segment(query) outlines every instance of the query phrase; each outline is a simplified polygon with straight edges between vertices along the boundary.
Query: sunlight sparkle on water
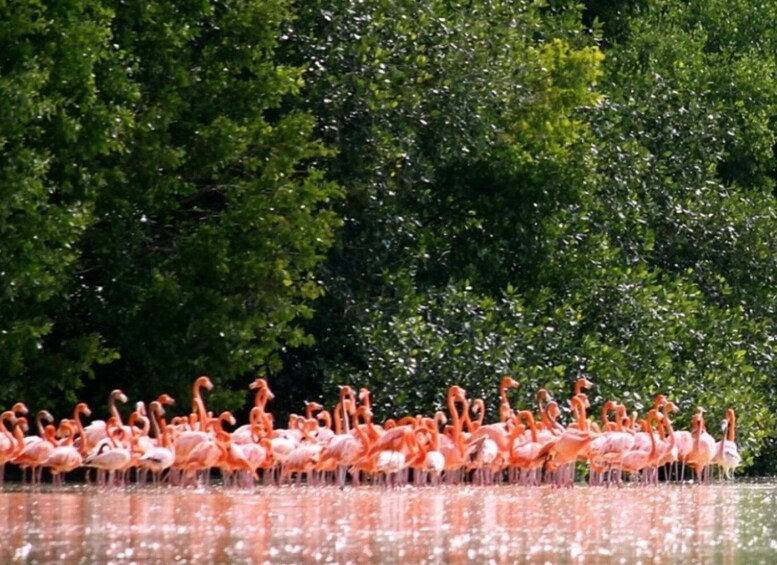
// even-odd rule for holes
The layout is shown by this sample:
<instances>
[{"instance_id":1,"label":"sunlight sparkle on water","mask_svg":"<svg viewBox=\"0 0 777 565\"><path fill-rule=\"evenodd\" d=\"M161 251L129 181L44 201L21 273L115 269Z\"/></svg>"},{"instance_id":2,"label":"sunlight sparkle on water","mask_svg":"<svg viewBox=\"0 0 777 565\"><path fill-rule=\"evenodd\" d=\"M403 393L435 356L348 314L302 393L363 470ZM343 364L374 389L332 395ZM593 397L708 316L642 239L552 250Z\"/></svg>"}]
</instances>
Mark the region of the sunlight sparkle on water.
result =
<instances>
[{"instance_id":1,"label":"sunlight sparkle on water","mask_svg":"<svg viewBox=\"0 0 777 565\"><path fill-rule=\"evenodd\" d=\"M69 487L65 490L6 488L0 492L0 513L13 518L0 532L0 562L37 562L66 561L132 563L194 563L199 562L270 563L511 563L517 560L530 563L674 563L720 561L726 563L773 563L777 554L777 484L737 484L732 485L636 487L597 489L581 486L571 489L504 487L376 488L258 488L254 490L141 488L124 490L100 490L94 487Z\"/></svg>"}]
</instances>

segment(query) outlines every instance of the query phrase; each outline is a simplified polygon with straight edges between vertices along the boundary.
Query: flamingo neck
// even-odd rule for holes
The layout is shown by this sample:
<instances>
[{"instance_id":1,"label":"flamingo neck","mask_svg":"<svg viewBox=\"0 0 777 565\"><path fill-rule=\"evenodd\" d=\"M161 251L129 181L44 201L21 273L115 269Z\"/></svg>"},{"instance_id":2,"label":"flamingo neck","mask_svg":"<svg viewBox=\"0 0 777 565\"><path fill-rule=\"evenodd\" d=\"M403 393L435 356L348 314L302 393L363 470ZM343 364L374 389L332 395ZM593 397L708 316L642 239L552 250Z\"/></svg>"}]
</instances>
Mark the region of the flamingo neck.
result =
<instances>
[{"instance_id":1,"label":"flamingo neck","mask_svg":"<svg viewBox=\"0 0 777 565\"><path fill-rule=\"evenodd\" d=\"M448 407L452 422L453 438L452 438L454 442L457 442L461 435L461 422L459 414L456 408L456 400L453 394L449 394L448 399Z\"/></svg>"},{"instance_id":2,"label":"flamingo neck","mask_svg":"<svg viewBox=\"0 0 777 565\"><path fill-rule=\"evenodd\" d=\"M75 427L74 431L71 425L71 431L70 444L72 444L76 430L81 439L80 451L83 456L89 452L89 448L87 436L84 432L83 424L81 420L81 417L83 413L83 409L77 406L74 416Z\"/></svg>"},{"instance_id":3,"label":"flamingo neck","mask_svg":"<svg viewBox=\"0 0 777 565\"><path fill-rule=\"evenodd\" d=\"M719 447L717 452L717 456L721 458L723 458L722 457L725 450L726 439L727 441L728 430L725 430L719 443Z\"/></svg>"},{"instance_id":4,"label":"flamingo neck","mask_svg":"<svg viewBox=\"0 0 777 565\"><path fill-rule=\"evenodd\" d=\"M112 394L109 398L109 412L112 417L116 418L119 426L122 425L122 421L121 416L116 405L116 396Z\"/></svg>"},{"instance_id":5,"label":"flamingo neck","mask_svg":"<svg viewBox=\"0 0 777 565\"><path fill-rule=\"evenodd\" d=\"M729 420L729 424L727 436L728 441L735 442L736 430L736 417L731 413Z\"/></svg>"},{"instance_id":6,"label":"flamingo neck","mask_svg":"<svg viewBox=\"0 0 777 565\"><path fill-rule=\"evenodd\" d=\"M529 428L531 433L532 442L538 443L536 422L535 421L533 415L529 410L519 412L519 416L525 421Z\"/></svg>"},{"instance_id":7,"label":"flamingo neck","mask_svg":"<svg viewBox=\"0 0 777 565\"><path fill-rule=\"evenodd\" d=\"M349 433L351 428L350 417L350 411L353 405L351 400L346 401L344 399L341 403L342 415L342 421L343 433Z\"/></svg>"},{"instance_id":8,"label":"flamingo neck","mask_svg":"<svg viewBox=\"0 0 777 565\"><path fill-rule=\"evenodd\" d=\"M336 435L342 434L343 428L343 418L342 401L335 406L333 413L334 425L334 431Z\"/></svg>"},{"instance_id":9,"label":"flamingo neck","mask_svg":"<svg viewBox=\"0 0 777 565\"><path fill-rule=\"evenodd\" d=\"M45 417L45 411L40 411L36 416L36 426L38 433L40 437L44 437L44 433L45 431L43 421Z\"/></svg>"},{"instance_id":10,"label":"flamingo neck","mask_svg":"<svg viewBox=\"0 0 777 565\"><path fill-rule=\"evenodd\" d=\"M611 423L609 420L608 416L611 406L609 402L606 402L602 408L601 418L602 422L602 428L606 430L609 429Z\"/></svg>"},{"instance_id":11,"label":"flamingo neck","mask_svg":"<svg viewBox=\"0 0 777 565\"><path fill-rule=\"evenodd\" d=\"M10 420L13 415L12 411L8 411L1 414L0 417L0 432L11 440L13 439L13 436L9 430L6 424L6 420Z\"/></svg>"}]
</instances>

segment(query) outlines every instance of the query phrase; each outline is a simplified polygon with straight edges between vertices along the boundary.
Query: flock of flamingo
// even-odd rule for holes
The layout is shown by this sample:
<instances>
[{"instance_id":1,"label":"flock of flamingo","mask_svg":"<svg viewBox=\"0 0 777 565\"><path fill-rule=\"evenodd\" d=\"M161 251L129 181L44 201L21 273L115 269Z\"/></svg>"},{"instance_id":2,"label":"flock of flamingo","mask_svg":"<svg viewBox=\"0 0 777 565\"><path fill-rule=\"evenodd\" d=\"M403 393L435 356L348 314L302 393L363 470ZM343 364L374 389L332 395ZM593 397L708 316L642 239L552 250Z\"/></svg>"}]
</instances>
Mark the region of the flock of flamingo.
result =
<instances>
[{"instance_id":1,"label":"flock of flamingo","mask_svg":"<svg viewBox=\"0 0 777 565\"><path fill-rule=\"evenodd\" d=\"M536 411L512 409L507 392L520 386L512 377L504 377L499 384L499 422L484 424L485 406L481 399L469 400L462 386L451 386L447 394L447 414L440 410L433 416L411 416L374 423L369 390L341 386L338 402L330 413L319 403L307 401L304 415L290 415L287 428L278 428L266 406L274 397L265 379L257 378L249 387L256 392L248 423L238 427L230 411L216 416L207 410L201 391L214 388L209 378L202 375L193 384L192 412L187 416L165 419L165 408L175 401L165 393L147 405L139 401L125 424L116 404L128 400L121 390L114 390L108 400L110 418L83 423L92 414L85 402L76 404L72 418L62 419L56 426L50 413L43 409L34 417L38 433L29 435L28 408L21 402L0 414L0 486L7 462L22 469L22 481L40 485L44 469L50 472L54 485L62 485L67 474L81 467L96 470L96 482L101 485L126 485L133 479L140 484L207 485L212 468L220 470L225 485L284 484L337 485L356 484L493 484L505 481L528 485L573 486L577 465L587 465L589 485L620 485L627 480L644 484L657 484L659 469L664 468L664 477L684 480L686 466L691 468L698 483L711 480L711 466L719 466L726 479L742 461L735 440L736 420L734 409L728 409L721 425L722 437L717 443L706 427L703 407L691 416L691 431L674 430L669 416L679 409L663 395L658 395L646 415L629 414L625 405L608 399L602 407L600 423L586 415L590 405L585 390L593 385L587 378L578 379L569 402L573 421L565 427L558 420L562 410L546 389L536 394Z\"/></svg>"}]
</instances>

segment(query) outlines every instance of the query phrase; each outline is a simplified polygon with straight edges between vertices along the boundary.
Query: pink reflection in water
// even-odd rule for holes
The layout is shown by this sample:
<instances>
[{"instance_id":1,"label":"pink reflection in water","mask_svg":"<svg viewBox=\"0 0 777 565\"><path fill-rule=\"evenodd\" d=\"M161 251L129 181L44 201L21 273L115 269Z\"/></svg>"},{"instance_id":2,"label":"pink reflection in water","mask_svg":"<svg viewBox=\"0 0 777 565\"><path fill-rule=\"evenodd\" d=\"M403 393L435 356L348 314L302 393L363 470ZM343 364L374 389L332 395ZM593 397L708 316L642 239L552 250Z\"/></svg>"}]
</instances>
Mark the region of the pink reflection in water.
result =
<instances>
[{"instance_id":1,"label":"pink reflection in water","mask_svg":"<svg viewBox=\"0 0 777 565\"><path fill-rule=\"evenodd\" d=\"M771 534L775 532L774 486L737 485L726 486L601 489L583 487L571 489L504 487L461 487L386 489L376 488L265 488L253 491L148 489L113 491L80 486L57 492L0 491L0 514L6 521L0 532L0 562L43 562L192 563L215 562L244 563L518 563L718 562L723 563L756 562L756 558L773 553ZM742 520L761 522L757 529L743 530ZM763 539L752 538L757 530Z\"/></svg>"}]
</instances>

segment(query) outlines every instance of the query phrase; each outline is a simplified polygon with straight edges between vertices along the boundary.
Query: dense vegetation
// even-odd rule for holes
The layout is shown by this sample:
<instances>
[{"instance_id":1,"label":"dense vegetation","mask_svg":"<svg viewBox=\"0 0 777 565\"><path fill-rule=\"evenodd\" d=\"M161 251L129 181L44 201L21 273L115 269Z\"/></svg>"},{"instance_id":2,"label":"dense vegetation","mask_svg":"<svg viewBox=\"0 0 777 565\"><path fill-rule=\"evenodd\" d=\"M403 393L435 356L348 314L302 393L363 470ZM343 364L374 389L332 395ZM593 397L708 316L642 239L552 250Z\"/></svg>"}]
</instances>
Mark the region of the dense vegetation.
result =
<instances>
[{"instance_id":1,"label":"dense vegetation","mask_svg":"<svg viewBox=\"0 0 777 565\"><path fill-rule=\"evenodd\" d=\"M0 408L18 400L66 416L78 398L100 407L114 387L145 400L167 390L185 410L195 376L207 373L217 385L208 405L240 410L255 374L267 375L276 393L275 412L300 410L303 399L333 400L338 383L372 388L377 416L427 412L442 404L447 386L456 383L494 407L498 381L507 373L521 382L526 405L540 386L565 397L581 372L594 380L593 406L613 397L641 410L660 391L681 406L680 425L702 404L716 421L727 406L738 408L741 450L759 472L775 470L770 454L777 436L777 223L775 139L777 111L777 1L723 0L556 1L256 0L133 3L28 0L0 5L0 368Z\"/></svg>"}]
</instances>

